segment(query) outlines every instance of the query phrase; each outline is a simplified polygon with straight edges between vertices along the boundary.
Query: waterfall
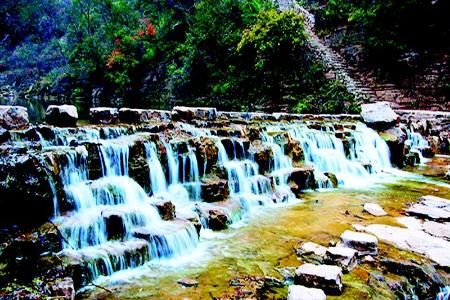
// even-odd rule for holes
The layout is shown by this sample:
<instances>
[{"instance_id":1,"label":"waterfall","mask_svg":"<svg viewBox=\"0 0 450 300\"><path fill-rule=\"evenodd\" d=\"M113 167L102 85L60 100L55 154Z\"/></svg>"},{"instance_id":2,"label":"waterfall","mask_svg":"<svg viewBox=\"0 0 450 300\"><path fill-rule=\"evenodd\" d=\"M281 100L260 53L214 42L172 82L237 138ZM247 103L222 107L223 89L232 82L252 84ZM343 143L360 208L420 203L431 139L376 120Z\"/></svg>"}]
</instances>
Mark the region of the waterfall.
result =
<instances>
[{"instance_id":1,"label":"waterfall","mask_svg":"<svg viewBox=\"0 0 450 300\"><path fill-rule=\"evenodd\" d=\"M88 180L87 163L89 154L83 146L77 147L67 152L60 174L68 202L73 208L70 213L56 216L55 220L59 225L60 230L64 237L63 254L75 260L82 260L86 262L89 270L89 276L94 279L101 276L110 275L117 271L138 267L149 261L170 258L193 250L197 246L198 240L196 229L191 223L184 221L163 221L157 209L153 204L158 198L149 197L141 186L128 176L129 139L122 139L116 140L101 140L98 148L103 176L95 180ZM167 194L167 185L162 166L159 160L155 143L147 143L145 146L152 190L155 195Z\"/></svg>"},{"instance_id":2,"label":"waterfall","mask_svg":"<svg viewBox=\"0 0 450 300\"><path fill-rule=\"evenodd\" d=\"M305 163L313 166L319 178L326 172L331 172L335 174L340 184L349 187L359 187L368 183L366 179L370 177L370 172L379 172L384 169L391 167L389 149L385 142L380 138L376 132L368 128L363 123L358 123L355 130L350 132L350 140L354 142L353 146L349 148L350 157L347 157L342 140L335 137L334 132L327 132L309 128L303 125L295 126L291 126L288 131L292 138L300 142L305 154Z\"/></svg>"},{"instance_id":3,"label":"waterfall","mask_svg":"<svg viewBox=\"0 0 450 300\"><path fill-rule=\"evenodd\" d=\"M422 135L419 133L414 131L414 130L411 126L410 129L407 129L407 139L404 144L410 147L410 151L418 154L419 160L419 164L425 164L428 160L423 156L422 151L424 149L430 147L428 141L424 139Z\"/></svg>"},{"instance_id":4,"label":"waterfall","mask_svg":"<svg viewBox=\"0 0 450 300\"><path fill-rule=\"evenodd\" d=\"M76 261L87 263L90 279L111 275L119 271L133 269L152 261L176 257L192 251L199 244L199 236L196 228L189 220L199 219L207 229L211 211L220 211L228 218L227 222L236 222L246 216L246 212L257 211L263 206L270 207L278 203L295 199L288 182L294 163L286 152L288 142L296 141L303 150L305 158L303 164L314 167L316 180L321 188L332 188L330 179L324 175L328 172L334 173L341 184L348 187L371 183L369 179L390 167L388 145L373 131L361 123L337 132L331 124L290 123L281 122L259 125L256 145L261 145L272 153L271 160L262 173L258 164L260 159L247 144L245 124L228 128L231 137L240 130L240 138L221 138L212 134L212 130L182 123L175 123L176 133L183 132L175 139L167 140L174 135L160 135L157 141L135 128L121 127L52 128L55 138L47 141L41 136L42 145L46 145L48 151L55 151L63 157L58 160L60 170L58 179L64 188L65 199L55 199L55 221L64 237L62 254ZM202 191L209 179L228 180L229 198L211 203L204 202ZM218 151L217 166L209 166L207 161L198 162L197 143L202 141L204 136L214 143ZM142 163L144 177L149 184L147 193L141 185L130 176L135 176L135 162L129 167L129 161L134 162L135 152L144 152ZM176 218L162 217L161 206L169 202L175 207ZM90 179L88 168L98 156L99 162L100 178ZM287 141L273 137L279 134L289 137ZM219 172L206 174L207 166ZM94 143L96 147L87 148L83 143ZM143 147L145 151L136 151L136 146Z\"/></svg>"},{"instance_id":5,"label":"waterfall","mask_svg":"<svg viewBox=\"0 0 450 300\"><path fill-rule=\"evenodd\" d=\"M279 196L284 197L288 199L295 199L295 196L291 190L288 184L289 171L292 170L293 166L291 158L285 154L283 145L276 144L273 138L268 132L277 132L278 127L267 127L265 132L263 132L262 137L262 141L270 146L272 150L273 154L273 163L271 167L271 174L274 179L275 192L279 194Z\"/></svg>"},{"instance_id":6,"label":"waterfall","mask_svg":"<svg viewBox=\"0 0 450 300\"><path fill-rule=\"evenodd\" d=\"M256 206L273 204L271 197L272 190L269 179L259 174L258 165L253 161L245 157L245 151L243 159L238 159L238 151L235 149L243 149L243 147L236 148L236 143L233 139L233 148L232 159L230 159L224 146L220 140L216 144L219 150L218 159L220 164L227 170L229 187L231 196L239 199L243 207L247 210Z\"/></svg>"}]
</instances>

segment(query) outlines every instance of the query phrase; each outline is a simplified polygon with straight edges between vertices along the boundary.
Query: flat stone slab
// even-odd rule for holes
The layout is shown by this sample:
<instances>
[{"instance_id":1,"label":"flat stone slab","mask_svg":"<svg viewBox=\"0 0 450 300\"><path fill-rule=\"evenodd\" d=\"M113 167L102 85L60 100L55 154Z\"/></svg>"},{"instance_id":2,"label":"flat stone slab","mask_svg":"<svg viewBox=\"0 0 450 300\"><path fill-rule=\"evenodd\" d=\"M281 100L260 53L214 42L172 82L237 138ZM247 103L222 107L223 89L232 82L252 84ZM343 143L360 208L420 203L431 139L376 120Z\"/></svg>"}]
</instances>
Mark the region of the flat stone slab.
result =
<instances>
[{"instance_id":1,"label":"flat stone slab","mask_svg":"<svg viewBox=\"0 0 450 300\"><path fill-rule=\"evenodd\" d=\"M287 300L325 300L326 296L323 290L315 288L310 288L300 285L290 285L288 289L288 295Z\"/></svg>"},{"instance_id":2,"label":"flat stone slab","mask_svg":"<svg viewBox=\"0 0 450 300\"><path fill-rule=\"evenodd\" d=\"M326 252L327 252L327 248L321 245L311 242L305 242L307 243L303 243L297 250L298 255L305 255L314 254L320 256L325 256Z\"/></svg>"},{"instance_id":3,"label":"flat stone slab","mask_svg":"<svg viewBox=\"0 0 450 300\"><path fill-rule=\"evenodd\" d=\"M377 204L373 203L365 203L363 206L364 211L365 211L374 216L386 216L387 214L381 206Z\"/></svg>"},{"instance_id":4,"label":"flat stone slab","mask_svg":"<svg viewBox=\"0 0 450 300\"><path fill-rule=\"evenodd\" d=\"M325 292L333 294L340 294L342 291L342 270L340 267L331 265L317 265L306 263L299 267L295 272L294 283L306 286L306 287L317 288L323 289Z\"/></svg>"},{"instance_id":5,"label":"flat stone slab","mask_svg":"<svg viewBox=\"0 0 450 300\"><path fill-rule=\"evenodd\" d=\"M443 221L450 220L450 201L446 199L430 195L426 196L419 197L419 202L412 205L412 206L405 210L408 214L417 216L428 219L435 220L439 220Z\"/></svg>"},{"instance_id":6,"label":"flat stone slab","mask_svg":"<svg viewBox=\"0 0 450 300\"><path fill-rule=\"evenodd\" d=\"M422 254L442 267L450 267L450 242L440 238L431 235L423 231L415 229L404 228L386 225L374 224L363 228L364 231L373 234L385 242L392 244L398 248Z\"/></svg>"},{"instance_id":7,"label":"flat stone slab","mask_svg":"<svg viewBox=\"0 0 450 300\"><path fill-rule=\"evenodd\" d=\"M341 241L341 246L351 248L357 251L359 256L372 255L377 255L378 251L378 241L375 236L364 233L346 230L340 237Z\"/></svg>"},{"instance_id":8,"label":"flat stone slab","mask_svg":"<svg viewBox=\"0 0 450 300\"><path fill-rule=\"evenodd\" d=\"M436 237L445 239L450 241L450 222L440 223L433 221L423 221L419 219L412 217L398 217L397 221L409 229L420 230L425 232L431 235Z\"/></svg>"},{"instance_id":9,"label":"flat stone slab","mask_svg":"<svg viewBox=\"0 0 450 300\"><path fill-rule=\"evenodd\" d=\"M339 247L329 247L326 251L324 262L328 264L339 265L344 271L349 272L355 268L357 264L357 251L351 248L343 247L337 246Z\"/></svg>"}]
</instances>

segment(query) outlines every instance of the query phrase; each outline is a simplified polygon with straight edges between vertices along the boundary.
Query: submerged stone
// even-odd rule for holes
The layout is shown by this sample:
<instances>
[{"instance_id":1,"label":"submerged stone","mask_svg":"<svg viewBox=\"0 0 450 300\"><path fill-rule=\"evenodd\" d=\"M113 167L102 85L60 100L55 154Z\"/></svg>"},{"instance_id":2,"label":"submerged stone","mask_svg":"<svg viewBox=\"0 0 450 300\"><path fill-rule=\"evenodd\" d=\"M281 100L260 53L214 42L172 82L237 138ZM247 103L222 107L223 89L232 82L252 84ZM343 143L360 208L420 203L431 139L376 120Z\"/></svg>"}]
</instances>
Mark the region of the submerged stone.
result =
<instances>
[{"instance_id":1,"label":"submerged stone","mask_svg":"<svg viewBox=\"0 0 450 300\"><path fill-rule=\"evenodd\" d=\"M377 204L373 203L366 203L363 205L364 211L365 211L374 216L383 216L387 215L387 214L382 207Z\"/></svg>"},{"instance_id":2,"label":"submerged stone","mask_svg":"<svg viewBox=\"0 0 450 300\"><path fill-rule=\"evenodd\" d=\"M315 288L308 288L304 286L300 285L290 285L288 291L288 295L287 300L325 300L326 296L323 290Z\"/></svg>"},{"instance_id":3,"label":"submerged stone","mask_svg":"<svg viewBox=\"0 0 450 300\"><path fill-rule=\"evenodd\" d=\"M303 285L307 287L323 289L326 292L332 294L341 294L343 286L342 283L342 270L339 266L325 265L316 265L307 263L299 267L295 272L294 283L296 284Z\"/></svg>"}]
</instances>

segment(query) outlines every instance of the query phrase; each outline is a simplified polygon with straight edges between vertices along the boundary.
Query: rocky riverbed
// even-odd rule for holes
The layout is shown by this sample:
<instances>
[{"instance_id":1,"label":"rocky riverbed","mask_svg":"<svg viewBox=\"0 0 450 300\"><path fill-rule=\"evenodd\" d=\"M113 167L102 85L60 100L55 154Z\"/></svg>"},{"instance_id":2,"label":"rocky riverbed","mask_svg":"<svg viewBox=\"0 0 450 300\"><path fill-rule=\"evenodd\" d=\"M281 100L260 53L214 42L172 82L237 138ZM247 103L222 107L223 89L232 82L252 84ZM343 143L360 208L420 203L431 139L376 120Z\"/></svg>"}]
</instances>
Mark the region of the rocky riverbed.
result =
<instances>
[{"instance_id":1,"label":"rocky riverbed","mask_svg":"<svg viewBox=\"0 0 450 300\"><path fill-rule=\"evenodd\" d=\"M2 219L0 284L3 298L41 298L56 296L71 300L76 294L81 298L215 298L232 299L269 297L295 299L333 297L393 298L406 296L433 299L448 283L448 210L449 188L447 174L448 168L446 124L426 123L425 131L411 118L405 123L385 104L369 104L360 115L308 115L219 112L212 108L177 107L170 111L104 108L92 108L90 124L81 125L74 106L50 106L47 111L47 124L30 125L26 109L15 107L1 107L0 182ZM392 166L402 167L408 165L408 173Z\"/></svg>"}]
</instances>

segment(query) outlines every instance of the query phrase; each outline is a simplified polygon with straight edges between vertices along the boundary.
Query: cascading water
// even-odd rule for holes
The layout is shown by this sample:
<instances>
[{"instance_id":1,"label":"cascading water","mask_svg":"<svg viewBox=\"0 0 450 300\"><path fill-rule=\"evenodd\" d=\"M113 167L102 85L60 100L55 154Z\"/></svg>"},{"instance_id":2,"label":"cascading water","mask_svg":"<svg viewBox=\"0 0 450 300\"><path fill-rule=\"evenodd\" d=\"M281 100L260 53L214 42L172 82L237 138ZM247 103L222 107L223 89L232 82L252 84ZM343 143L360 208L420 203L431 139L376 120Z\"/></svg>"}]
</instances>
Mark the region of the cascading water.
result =
<instances>
[{"instance_id":1,"label":"cascading water","mask_svg":"<svg viewBox=\"0 0 450 300\"><path fill-rule=\"evenodd\" d=\"M421 134L417 132L416 133L412 127L409 129L407 129L407 140L405 141L405 145L409 146L411 152L417 153L417 154L419 158L419 164L423 164L427 162L427 159L423 157L422 150L428 148L429 148L429 144L427 140L425 140Z\"/></svg>"},{"instance_id":2,"label":"cascading water","mask_svg":"<svg viewBox=\"0 0 450 300\"><path fill-rule=\"evenodd\" d=\"M181 123L176 125L187 134L186 140L195 139L197 143L190 143L183 140L166 142L164 136L160 134L158 142L150 141L148 134L142 133L139 137L143 144L145 156L144 160L148 167L149 195L129 174L130 150L139 132L129 135L129 129L120 127L88 129L56 129L54 141L43 141L49 146L64 149L66 155L60 166L60 179L66 195L64 204L60 199L55 200L55 221L64 237L64 249L62 253L75 260L86 262L91 278L112 274L122 270L129 270L155 260L181 255L195 248L199 240L197 231L192 223L185 221L200 216L197 205L201 205L204 211L223 209L232 223L242 219L242 211L253 211L262 206L271 206L278 202L287 201L295 198L288 184L289 175L293 168L292 159L286 154L283 142L273 138L273 133L286 132L302 146L305 156L305 164L313 166L321 187L331 187L330 180L322 173L333 172L344 186L357 185L358 180L364 181L370 176L370 172L378 172L390 167L388 148L375 132L361 124L357 124L356 128L345 132L349 145L347 149L332 126L323 126L323 130L310 129L306 124L287 123L265 126L259 131L263 146L270 149L273 155L266 174L262 174L253 154L245 147L243 139L237 138L222 139L212 135L210 130ZM208 180L206 159L200 169L196 144L204 137L214 142L218 150L217 165L225 168L230 196L225 203L204 203L202 197L202 180ZM90 154L82 143L95 143L100 161L101 177L93 180L89 176L88 163ZM173 202L178 220L163 221L156 206L161 200ZM205 229L209 225L202 216L200 219ZM241 137L246 134L241 127ZM365 168L369 163L372 168Z\"/></svg>"},{"instance_id":3,"label":"cascading water","mask_svg":"<svg viewBox=\"0 0 450 300\"><path fill-rule=\"evenodd\" d=\"M228 175L228 179L231 197L234 197L239 199L243 208L247 210L256 206L273 204L271 195L272 193L270 182L267 177L260 175L258 165L250 159L245 157L245 150L243 160L238 159L238 151L235 149L243 149L243 147L236 148L236 143L233 139L233 148L232 159L230 159L224 146L220 140L216 144L219 150L218 157L219 164L220 164L226 168Z\"/></svg>"},{"instance_id":4,"label":"cascading water","mask_svg":"<svg viewBox=\"0 0 450 300\"><path fill-rule=\"evenodd\" d=\"M197 231L191 223L182 221L167 222L162 220L158 210L152 205L155 197L149 197L140 185L128 176L128 167L129 145L122 140L101 141L99 148L103 177L92 181L88 180L87 167L86 168L88 153L84 147L78 147L66 155L67 161L61 171L61 176L68 202L73 206L73 210L68 214L54 216L64 237L64 248L63 253L73 259L87 262L91 278L96 278L102 275L109 275L118 271L137 267L151 260L176 256L195 248L198 242ZM159 162L154 144L146 144L150 169L150 180L155 194L166 193L165 179Z\"/></svg>"},{"instance_id":5,"label":"cascading water","mask_svg":"<svg viewBox=\"0 0 450 300\"><path fill-rule=\"evenodd\" d=\"M389 150L385 142L372 130L360 123L358 123L355 130L350 132L349 143L353 143L353 147L349 147L349 157L347 157L342 140L335 137L334 132L329 132L312 129L302 125L298 126L292 126L287 129L292 138L300 142L305 155L305 163L313 166L319 177L323 177L322 173L331 172L335 174L340 184L349 187L359 187L367 184L367 178L369 178L369 173L374 171L378 172L384 169L391 168L389 156Z\"/></svg>"},{"instance_id":6,"label":"cascading water","mask_svg":"<svg viewBox=\"0 0 450 300\"><path fill-rule=\"evenodd\" d=\"M262 141L270 146L272 150L273 156L273 163L271 166L271 175L273 176L274 180L275 191L282 197L289 199L295 199L295 196L291 190L288 184L289 171L292 170L293 166L291 158L285 154L283 145L276 144L273 138L268 132L277 132L276 129L278 128L268 127L262 135Z\"/></svg>"}]
</instances>

